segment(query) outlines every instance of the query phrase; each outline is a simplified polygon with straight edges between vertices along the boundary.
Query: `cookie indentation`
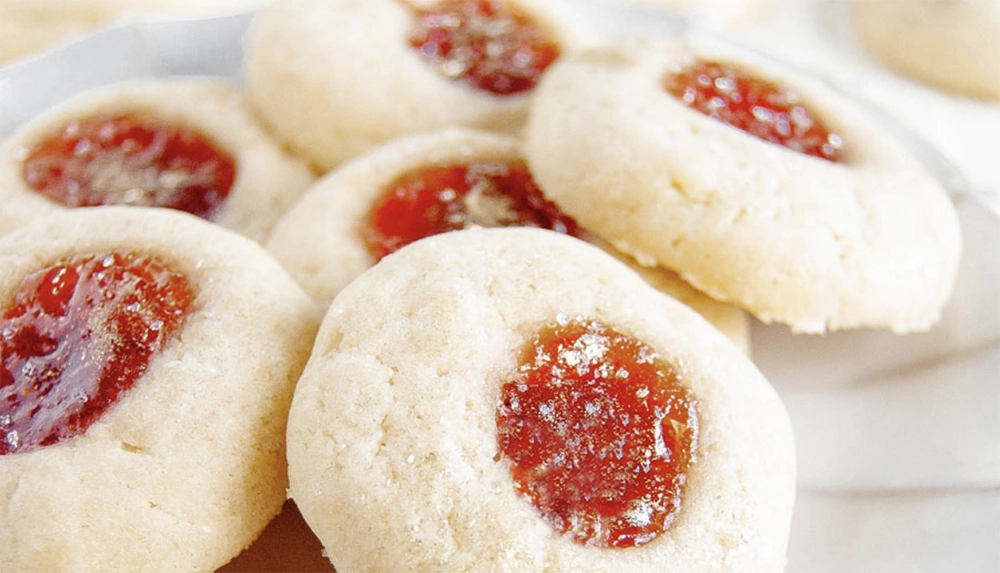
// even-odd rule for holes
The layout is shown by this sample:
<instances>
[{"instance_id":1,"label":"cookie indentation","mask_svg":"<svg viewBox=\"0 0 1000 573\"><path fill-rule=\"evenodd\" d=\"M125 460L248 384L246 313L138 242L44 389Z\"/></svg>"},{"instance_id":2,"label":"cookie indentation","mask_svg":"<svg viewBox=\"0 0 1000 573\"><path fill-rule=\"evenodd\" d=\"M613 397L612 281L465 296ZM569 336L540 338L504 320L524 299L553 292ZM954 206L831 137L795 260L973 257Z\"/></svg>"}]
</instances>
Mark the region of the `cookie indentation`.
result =
<instances>
[{"instance_id":1,"label":"cookie indentation","mask_svg":"<svg viewBox=\"0 0 1000 573\"><path fill-rule=\"evenodd\" d=\"M153 206L181 210L209 220L217 213L229 195L235 180L236 169L234 160L202 135L188 128L166 125L132 114L113 117L96 117L72 121L51 137L40 142L30 151L23 164L23 179L31 188L55 202L70 207L109 205Z\"/></svg>"},{"instance_id":2,"label":"cookie indentation","mask_svg":"<svg viewBox=\"0 0 1000 573\"><path fill-rule=\"evenodd\" d=\"M510 468L517 490L529 499L553 528L581 544L621 548L645 545L670 527L681 509L685 480L697 448L699 423L695 399L681 381L676 371L646 344L594 320L561 321L538 332L524 350L517 377L503 385L496 417L500 453L512 462Z\"/></svg>"},{"instance_id":3,"label":"cookie indentation","mask_svg":"<svg viewBox=\"0 0 1000 573\"><path fill-rule=\"evenodd\" d=\"M664 86L669 93L693 109L763 140L812 156L836 162L842 161L843 139L835 133L831 133L805 105L798 94L731 65L715 61L696 60L685 68L664 77Z\"/></svg>"},{"instance_id":4,"label":"cookie indentation","mask_svg":"<svg viewBox=\"0 0 1000 573\"><path fill-rule=\"evenodd\" d=\"M0 383L0 455L34 450L83 433L125 394L145 372L152 358L179 331L195 295L187 279L152 257L114 252L103 254L78 255L26 276L15 290L12 301L0 319L0 347L3 356Z\"/></svg>"},{"instance_id":5,"label":"cookie indentation","mask_svg":"<svg viewBox=\"0 0 1000 573\"><path fill-rule=\"evenodd\" d=\"M579 237L582 233L575 221L561 212L556 205L546 199L523 162L495 160L427 167L405 173L390 185L368 214L365 237L370 253L379 259L416 240L441 233L472 227L496 227L523 226L543 228Z\"/></svg>"},{"instance_id":6,"label":"cookie indentation","mask_svg":"<svg viewBox=\"0 0 1000 573\"><path fill-rule=\"evenodd\" d=\"M559 47L547 33L527 16L506 3L493 0L449 0L425 9L416 10L416 22L410 37L410 45L441 74L484 91L503 96L521 93L533 88L544 71L560 55Z\"/></svg>"}]
</instances>

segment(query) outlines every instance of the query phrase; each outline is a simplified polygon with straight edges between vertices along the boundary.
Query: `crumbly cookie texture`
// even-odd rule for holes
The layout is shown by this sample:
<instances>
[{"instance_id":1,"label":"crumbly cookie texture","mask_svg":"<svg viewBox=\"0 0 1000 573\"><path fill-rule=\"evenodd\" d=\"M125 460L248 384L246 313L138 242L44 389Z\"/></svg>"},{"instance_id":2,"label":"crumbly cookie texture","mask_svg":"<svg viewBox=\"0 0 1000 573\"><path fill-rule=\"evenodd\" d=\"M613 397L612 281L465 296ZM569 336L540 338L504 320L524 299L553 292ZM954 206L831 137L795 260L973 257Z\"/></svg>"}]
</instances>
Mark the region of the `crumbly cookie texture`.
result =
<instances>
[{"instance_id":1,"label":"crumbly cookie texture","mask_svg":"<svg viewBox=\"0 0 1000 573\"><path fill-rule=\"evenodd\" d=\"M666 266L712 297L741 306L766 322L784 322L797 331L811 332L858 327L886 327L898 332L925 330L935 323L952 292L961 248L958 218L946 192L913 158L850 102L819 83L781 71L775 64L722 45L693 45L662 40L625 42L595 49L559 62L539 84L526 133L526 156L537 181L562 208L586 227L646 264ZM798 93L807 107L843 140L844 161L836 164L766 142L690 109L663 88L663 78L698 58L727 62Z\"/></svg>"},{"instance_id":2,"label":"crumbly cookie texture","mask_svg":"<svg viewBox=\"0 0 1000 573\"><path fill-rule=\"evenodd\" d=\"M67 208L35 192L24 182L23 163L37 143L60 132L71 121L83 118L115 116L131 113L161 121L165 124L188 128L202 135L232 157L235 163L236 175L230 194L213 222L241 233L257 241L263 241L276 221L315 180L315 176L304 162L284 152L260 126L248 108L239 87L223 81L199 78L157 78L112 84L79 94L29 121L0 145L0 201L5 206L0 213L0 236L47 213Z\"/></svg>"},{"instance_id":3,"label":"crumbly cookie texture","mask_svg":"<svg viewBox=\"0 0 1000 573\"><path fill-rule=\"evenodd\" d=\"M266 246L307 292L319 301L328 302L353 279L376 262L363 241L365 221L375 202L400 175L423 167L481 160L522 160L521 140L511 136L459 128L448 128L442 131L405 137L386 144L349 162L322 178L278 223ZM746 351L749 347L749 322L745 313L734 306L718 302L697 291L670 271L660 268L643 268L605 242L601 247L614 253L641 273L655 287L693 307Z\"/></svg>"},{"instance_id":4,"label":"crumbly cookie texture","mask_svg":"<svg viewBox=\"0 0 1000 573\"><path fill-rule=\"evenodd\" d=\"M55 45L78 37L93 29L127 19L166 17L207 17L240 12L261 6L270 0L0 0L0 64L29 56Z\"/></svg>"},{"instance_id":5,"label":"crumbly cookie texture","mask_svg":"<svg viewBox=\"0 0 1000 573\"><path fill-rule=\"evenodd\" d=\"M1000 102L1000 0L856 0L854 4L856 28L861 38L872 52L893 67L917 79L956 93Z\"/></svg>"},{"instance_id":6,"label":"crumbly cookie texture","mask_svg":"<svg viewBox=\"0 0 1000 573\"><path fill-rule=\"evenodd\" d=\"M779 571L783 568L794 495L794 455L790 423L775 392L747 358L696 313L647 285L625 266L592 245L547 230L521 228L459 230L421 240L384 259L342 291L330 306L293 400L288 428L290 492L338 571L634 571ZM498 456L496 416L501 384L516 370L519 353L534 330L559 318L591 317L644 342L677 368L684 383L696 397L700 420L699 457L688 473L680 515L669 529L643 547L598 550L557 534L516 490L505 460Z\"/></svg>"},{"instance_id":7,"label":"crumbly cookie texture","mask_svg":"<svg viewBox=\"0 0 1000 573\"><path fill-rule=\"evenodd\" d=\"M54 213L0 239L0 298L4 305L23 276L77 253L97 253L115 250L152 255L186 276L197 294L180 334L156 356L134 387L83 434L40 449L0 457L0 570L24 572L85 571L211 571L221 566L252 542L286 500L285 424L295 382L304 365L320 318L314 304L259 245L194 217L169 210L121 207L97 207Z\"/></svg>"},{"instance_id":8,"label":"crumbly cookie texture","mask_svg":"<svg viewBox=\"0 0 1000 573\"><path fill-rule=\"evenodd\" d=\"M774 0L621 0L629 3L663 10L695 19L700 23L735 28L743 27L761 19L774 5Z\"/></svg>"},{"instance_id":9,"label":"crumbly cookie texture","mask_svg":"<svg viewBox=\"0 0 1000 573\"><path fill-rule=\"evenodd\" d=\"M527 93L503 97L481 92L441 76L411 49L407 40L413 21L408 3L398 0L279 0L258 14L246 38L246 74L248 97L266 125L283 142L323 172L381 143L404 134L436 130L452 124L512 133L523 127L529 100ZM589 42L589 36L571 13L562 13L543 0L509 0L514 5L541 24L557 42L565 54ZM425 1L412 4L426 5L435 3Z\"/></svg>"}]
</instances>

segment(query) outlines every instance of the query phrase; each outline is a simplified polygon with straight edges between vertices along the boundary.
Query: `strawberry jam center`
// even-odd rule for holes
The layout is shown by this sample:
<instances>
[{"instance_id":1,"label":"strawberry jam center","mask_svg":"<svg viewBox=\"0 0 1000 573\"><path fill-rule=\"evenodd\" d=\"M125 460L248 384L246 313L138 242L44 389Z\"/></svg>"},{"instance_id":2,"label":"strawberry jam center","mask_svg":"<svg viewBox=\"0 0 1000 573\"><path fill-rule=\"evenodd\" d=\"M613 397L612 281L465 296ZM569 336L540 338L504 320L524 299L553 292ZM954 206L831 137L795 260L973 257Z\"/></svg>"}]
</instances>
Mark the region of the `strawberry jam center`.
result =
<instances>
[{"instance_id":1,"label":"strawberry jam center","mask_svg":"<svg viewBox=\"0 0 1000 573\"><path fill-rule=\"evenodd\" d=\"M497 95L515 94L532 89L545 69L559 56L559 48L544 31L526 16L504 2L493 0L446 0L425 9L416 9L416 22L410 36L410 45L442 75Z\"/></svg>"},{"instance_id":2,"label":"strawberry jam center","mask_svg":"<svg viewBox=\"0 0 1000 573\"><path fill-rule=\"evenodd\" d=\"M699 60L677 73L667 75L664 82L667 91L695 110L763 140L781 145L802 153L836 162L841 160L842 138L827 129L804 105L798 95L764 79L752 76L735 67L723 63Z\"/></svg>"},{"instance_id":3,"label":"strawberry jam center","mask_svg":"<svg viewBox=\"0 0 1000 573\"><path fill-rule=\"evenodd\" d=\"M555 530L582 544L604 547L634 547L650 542L671 525L681 507L686 474L694 456L699 432L695 400L672 369L648 345L594 321L564 321L540 331L524 350L517 378L503 384L496 419L500 454L511 462L510 469L517 491L528 498Z\"/></svg>"},{"instance_id":4,"label":"strawberry jam center","mask_svg":"<svg viewBox=\"0 0 1000 573\"><path fill-rule=\"evenodd\" d=\"M133 115L122 115L114 117L98 117L70 122L61 131L37 145L23 163L23 178L30 187L52 200L65 206L74 207L120 204L171 208L209 219L215 214L230 193L235 177L235 162L205 138L190 129L160 125Z\"/></svg>"},{"instance_id":5,"label":"strawberry jam center","mask_svg":"<svg viewBox=\"0 0 1000 573\"><path fill-rule=\"evenodd\" d=\"M177 333L195 296L184 276L171 271L153 257L113 253L90 255L78 255L26 276L13 293L13 299L0 318L0 348L3 354L0 369L0 455L33 450L83 433L125 394L144 373L152 357Z\"/></svg>"},{"instance_id":6,"label":"strawberry jam center","mask_svg":"<svg viewBox=\"0 0 1000 573\"><path fill-rule=\"evenodd\" d=\"M378 259L412 242L436 234L475 226L488 227L523 226L543 228L579 237L582 233L575 221L563 213L541 193L525 165L520 162L478 161L465 164L426 167L404 174L389 186L370 212L365 236L370 252Z\"/></svg>"}]
</instances>

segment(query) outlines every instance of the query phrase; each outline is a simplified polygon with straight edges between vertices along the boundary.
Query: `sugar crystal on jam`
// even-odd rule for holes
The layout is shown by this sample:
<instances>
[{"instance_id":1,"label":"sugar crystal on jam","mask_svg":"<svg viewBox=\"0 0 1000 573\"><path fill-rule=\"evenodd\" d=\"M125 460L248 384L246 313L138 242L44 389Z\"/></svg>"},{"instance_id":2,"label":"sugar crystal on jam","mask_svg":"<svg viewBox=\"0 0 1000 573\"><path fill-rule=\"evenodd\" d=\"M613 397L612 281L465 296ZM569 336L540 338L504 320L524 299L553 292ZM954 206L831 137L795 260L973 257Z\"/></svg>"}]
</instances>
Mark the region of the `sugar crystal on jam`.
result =
<instances>
[{"instance_id":1,"label":"sugar crystal on jam","mask_svg":"<svg viewBox=\"0 0 1000 573\"><path fill-rule=\"evenodd\" d=\"M582 232L573 219L563 213L542 194L525 165L519 161L484 160L460 164L433 165L406 173L389 185L368 214L364 235L371 253L378 259L412 242L433 235L474 226L487 227L524 226L543 228L579 237Z\"/></svg>"},{"instance_id":2,"label":"sugar crystal on jam","mask_svg":"<svg viewBox=\"0 0 1000 573\"><path fill-rule=\"evenodd\" d=\"M644 545L666 531L682 509L684 484L697 447L698 419L695 400L674 369L646 344L592 319L558 322L539 331L524 350L518 375L502 385L496 419L500 456L508 461L516 490L532 502L545 520L557 531L584 545L623 548Z\"/></svg>"},{"instance_id":3,"label":"sugar crystal on jam","mask_svg":"<svg viewBox=\"0 0 1000 573\"><path fill-rule=\"evenodd\" d=\"M697 60L684 69L666 76L663 83L668 92L695 110L761 139L812 156L836 162L841 160L843 142L840 136L831 132L808 109L797 94L769 81L750 74L732 65L713 61Z\"/></svg>"},{"instance_id":4,"label":"sugar crystal on jam","mask_svg":"<svg viewBox=\"0 0 1000 573\"><path fill-rule=\"evenodd\" d=\"M178 333L195 296L185 276L173 271L153 257L113 252L98 254L77 255L26 276L15 289L0 318L0 455L31 451L83 433L130 390L146 370L153 356Z\"/></svg>"},{"instance_id":5,"label":"sugar crystal on jam","mask_svg":"<svg viewBox=\"0 0 1000 573\"><path fill-rule=\"evenodd\" d=\"M532 89L544 71L559 55L559 48L542 29L508 3L496 0L447 0L416 11L416 21L410 37L410 45L443 75L496 95L516 94Z\"/></svg>"},{"instance_id":6,"label":"sugar crystal on jam","mask_svg":"<svg viewBox=\"0 0 1000 573\"><path fill-rule=\"evenodd\" d=\"M51 137L40 142L31 149L23 163L23 177L28 186L51 200L69 207L108 205L126 205L161 207L184 211L210 220L229 196L234 182L236 169L233 159L203 136L186 127L173 127L131 114L112 117L94 117L72 121Z\"/></svg>"}]
</instances>

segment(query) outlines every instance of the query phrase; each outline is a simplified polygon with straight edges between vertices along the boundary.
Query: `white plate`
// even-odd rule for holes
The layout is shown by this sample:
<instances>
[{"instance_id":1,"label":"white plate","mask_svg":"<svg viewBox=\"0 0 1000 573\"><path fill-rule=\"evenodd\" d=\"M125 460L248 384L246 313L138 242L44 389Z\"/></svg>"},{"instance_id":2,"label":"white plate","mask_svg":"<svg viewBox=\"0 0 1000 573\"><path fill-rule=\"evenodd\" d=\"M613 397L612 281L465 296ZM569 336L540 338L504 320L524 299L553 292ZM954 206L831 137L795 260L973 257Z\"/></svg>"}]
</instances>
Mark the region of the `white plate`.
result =
<instances>
[{"instance_id":1,"label":"white plate","mask_svg":"<svg viewBox=\"0 0 1000 573\"><path fill-rule=\"evenodd\" d=\"M965 251L956 293L941 325L929 333L900 337L885 332L863 331L837 333L822 337L796 336L783 327L753 325L753 357L784 398L793 419L798 442L799 492L789 555L789 572L970 572L1000 570L1000 216L971 193L949 161L914 135L915 131L885 115L883 119L953 191L963 226ZM35 59L0 69L0 137L39 112L81 90L119 80L160 75L213 75L238 79L241 71L241 42L250 14L204 20L137 23L103 30ZM609 2L572 0L609 37L690 33L687 23L644 10L619 9ZM1000 184L987 178L977 189L989 193ZM801 42L803 19L791 20ZM985 174L992 166L974 167ZM904 90L892 97L909 97Z\"/></svg>"}]
</instances>

